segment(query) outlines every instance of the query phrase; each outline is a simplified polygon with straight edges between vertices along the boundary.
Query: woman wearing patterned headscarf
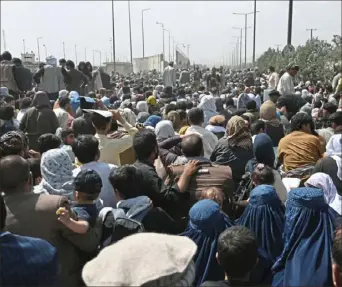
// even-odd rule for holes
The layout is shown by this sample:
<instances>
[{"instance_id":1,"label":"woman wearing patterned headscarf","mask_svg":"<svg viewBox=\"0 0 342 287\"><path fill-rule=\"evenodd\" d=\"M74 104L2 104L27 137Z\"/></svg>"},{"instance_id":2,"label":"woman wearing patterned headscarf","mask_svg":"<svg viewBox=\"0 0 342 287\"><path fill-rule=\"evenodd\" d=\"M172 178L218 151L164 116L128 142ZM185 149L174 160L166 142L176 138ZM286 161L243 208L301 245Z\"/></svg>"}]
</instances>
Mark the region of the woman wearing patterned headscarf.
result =
<instances>
[{"instance_id":1,"label":"woman wearing patterned headscarf","mask_svg":"<svg viewBox=\"0 0 342 287\"><path fill-rule=\"evenodd\" d=\"M56 131L59 125L56 115L51 108L50 104L50 100L45 92L38 92L35 96L32 102L32 107L28 109L22 119L20 125L20 129L28 136L30 148L38 152L38 145L37 140L40 136L44 134L49 133L55 134Z\"/></svg>"},{"instance_id":2,"label":"woman wearing patterned headscarf","mask_svg":"<svg viewBox=\"0 0 342 287\"><path fill-rule=\"evenodd\" d=\"M245 167L248 161L253 158L253 150L252 139L251 135L247 129L245 123L244 119L238 116L233 116L228 122L226 130L226 137L221 138L213 151L210 159L213 162L220 165L228 165L234 170L233 175L233 179L237 188L242 176L245 172Z\"/></svg>"},{"instance_id":3,"label":"woman wearing patterned headscarf","mask_svg":"<svg viewBox=\"0 0 342 287\"><path fill-rule=\"evenodd\" d=\"M213 116L217 115L216 108L215 100L213 96L209 95L206 95L202 97L199 106L198 104L198 108L202 109L204 113L204 120L203 127L204 127L208 124L210 120Z\"/></svg>"},{"instance_id":4,"label":"woman wearing patterned headscarf","mask_svg":"<svg viewBox=\"0 0 342 287\"><path fill-rule=\"evenodd\" d=\"M304 187L291 190L288 196L285 215L284 244L284 248L282 253L273 267L274 277L272 286L332 286L331 246L333 241L335 218L329 206L325 201L323 192L320 189Z\"/></svg>"}]
</instances>

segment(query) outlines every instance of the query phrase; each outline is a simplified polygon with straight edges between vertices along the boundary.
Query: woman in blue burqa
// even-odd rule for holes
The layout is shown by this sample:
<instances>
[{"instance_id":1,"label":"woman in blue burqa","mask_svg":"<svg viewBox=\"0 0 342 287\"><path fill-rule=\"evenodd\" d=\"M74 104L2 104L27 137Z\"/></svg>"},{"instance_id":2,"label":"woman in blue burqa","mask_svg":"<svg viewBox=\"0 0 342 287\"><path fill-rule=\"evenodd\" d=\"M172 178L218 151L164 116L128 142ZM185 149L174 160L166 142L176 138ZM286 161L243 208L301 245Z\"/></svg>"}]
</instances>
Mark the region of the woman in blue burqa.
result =
<instances>
[{"instance_id":1,"label":"woman in blue burqa","mask_svg":"<svg viewBox=\"0 0 342 287\"><path fill-rule=\"evenodd\" d=\"M331 261L331 247L333 239L334 227L336 218L330 207L325 201L322 189L303 187L305 188L297 188L290 191L287 199L285 215L284 242L284 250L273 267L274 275L272 286L332 286Z\"/></svg>"}]
</instances>

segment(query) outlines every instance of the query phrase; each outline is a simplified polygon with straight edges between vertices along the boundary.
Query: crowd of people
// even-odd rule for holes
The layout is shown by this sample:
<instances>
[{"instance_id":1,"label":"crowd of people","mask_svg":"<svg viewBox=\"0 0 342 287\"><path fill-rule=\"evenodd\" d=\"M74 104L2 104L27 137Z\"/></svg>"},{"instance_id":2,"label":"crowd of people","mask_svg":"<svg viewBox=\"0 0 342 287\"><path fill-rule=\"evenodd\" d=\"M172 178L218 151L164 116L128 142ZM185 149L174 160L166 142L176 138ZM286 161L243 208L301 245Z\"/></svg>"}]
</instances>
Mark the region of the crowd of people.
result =
<instances>
[{"instance_id":1,"label":"crowd of people","mask_svg":"<svg viewBox=\"0 0 342 287\"><path fill-rule=\"evenodd\" d=\"M1 286L329 286L342 287L342 69L330 83L298 81L296 75L301 68L292 63L278 74L272 66L266 71L226 68L214 69L177 69L171 61L162 73L153 71L124 75L112 72L111 77L100 68L93 72L91 63L80 62L76 69L73 62L51 57L33 74L8 52L1 54L0 71L0 237L1 252L0 277Z\"/></svg>"}]
</instances>

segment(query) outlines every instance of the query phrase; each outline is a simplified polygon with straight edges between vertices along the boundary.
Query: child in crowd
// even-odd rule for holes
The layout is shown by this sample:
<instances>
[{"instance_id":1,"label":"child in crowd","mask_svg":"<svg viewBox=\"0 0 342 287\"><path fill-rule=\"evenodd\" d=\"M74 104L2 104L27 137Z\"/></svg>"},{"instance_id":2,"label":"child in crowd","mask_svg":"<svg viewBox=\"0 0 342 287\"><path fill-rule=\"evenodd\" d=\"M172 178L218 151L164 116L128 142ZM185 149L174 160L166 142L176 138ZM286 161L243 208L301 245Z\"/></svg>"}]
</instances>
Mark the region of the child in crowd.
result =
<instances>
[{"instance_id":1,"label":"child in crowd","mask_svg":"<svg viewBox=\"0 0 342 287\"><path fill-rule=\"evenodd\" d=\"M58 136L61 139L62 143L60 147L60 148L65 150L68 154L70 158L73 163L75 162L75 156L72 150L72 144L74 141L74 133L72 129L70 128L62 128L64 129L60 129Z\"/></svg>"},{"instance_id":2,"label":"child in crowd","mask_svg":"<svg viewBox=\"0 0 342 287\"><path fill-rule=\"evenodd\" d=\"M273 170L268 166L261 163L258 163L254 169L252 176L253 186L264 185L262 184L269 185L273 185L275 181Z\"/></svg>"},{"instance_id":3,"label":"child in crowd","mask_svg":"<svg viewBox=\"0 0 342 287\"><path fill-rule=\"evenodd\" d=\"M254 144L254 140L257 134L264 133L265 131L265 122L261 120L257 120L255 121L251 124L252 140Z\"/></svg>"},{"instance_id":4,"label":"child in crowd","mask_svg":"<svg viewBox=\"0 0 342 287\"><path fill-rule=\"evenodd\" d=\"M67 210L64 208L59 208L56 213L59 216L58 219L71 230L76 233L83 234L87 232L90 226L93 226L96 222L98 214L98 210L94 202L98 197L101 191L102 185L102 181L99 175L96 171L90 169L86 169L79 172L74 181L75 187L75 196L76 202L71 209L73 213L75 213L77 220L74 220Z\"/></svg>"}]
</instances>

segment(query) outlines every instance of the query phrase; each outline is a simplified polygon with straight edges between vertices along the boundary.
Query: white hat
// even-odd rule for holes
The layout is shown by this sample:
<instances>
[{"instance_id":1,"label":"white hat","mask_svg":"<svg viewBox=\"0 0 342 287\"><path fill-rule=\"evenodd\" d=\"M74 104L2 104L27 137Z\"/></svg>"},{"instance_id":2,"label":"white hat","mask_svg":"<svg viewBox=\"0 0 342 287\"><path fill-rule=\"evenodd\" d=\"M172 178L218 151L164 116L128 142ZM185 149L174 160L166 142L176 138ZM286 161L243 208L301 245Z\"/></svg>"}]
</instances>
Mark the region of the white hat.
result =
<instances>
[{"instance_id":1,"label":"white hat","mask_svg":"<svg viewBox=\"0 0 342 287\"><path fill-rule=\"evenodd\" d=\"M187 286L192 286L195 276L195 268L192 259L196 252L197 248L196 244L187 237L168 235L153 233L139 233L127 237L110 246L103 249L97 257L86 264L82 273L82 277L87 286Z\"/></svg>"},{"instance_id":2,"label":"white hat","mask_svg":"<svg viewBox=\"0 0 342 287\"><path fill-rule=\"evenodd\" d=\"M106 118L110 118L114 116L113 115L110 111L103 110L89 109L84 109L81 111L85 111L84 112L93 114L95 113L100 115Z\"/></svg>"}]
</instances>

